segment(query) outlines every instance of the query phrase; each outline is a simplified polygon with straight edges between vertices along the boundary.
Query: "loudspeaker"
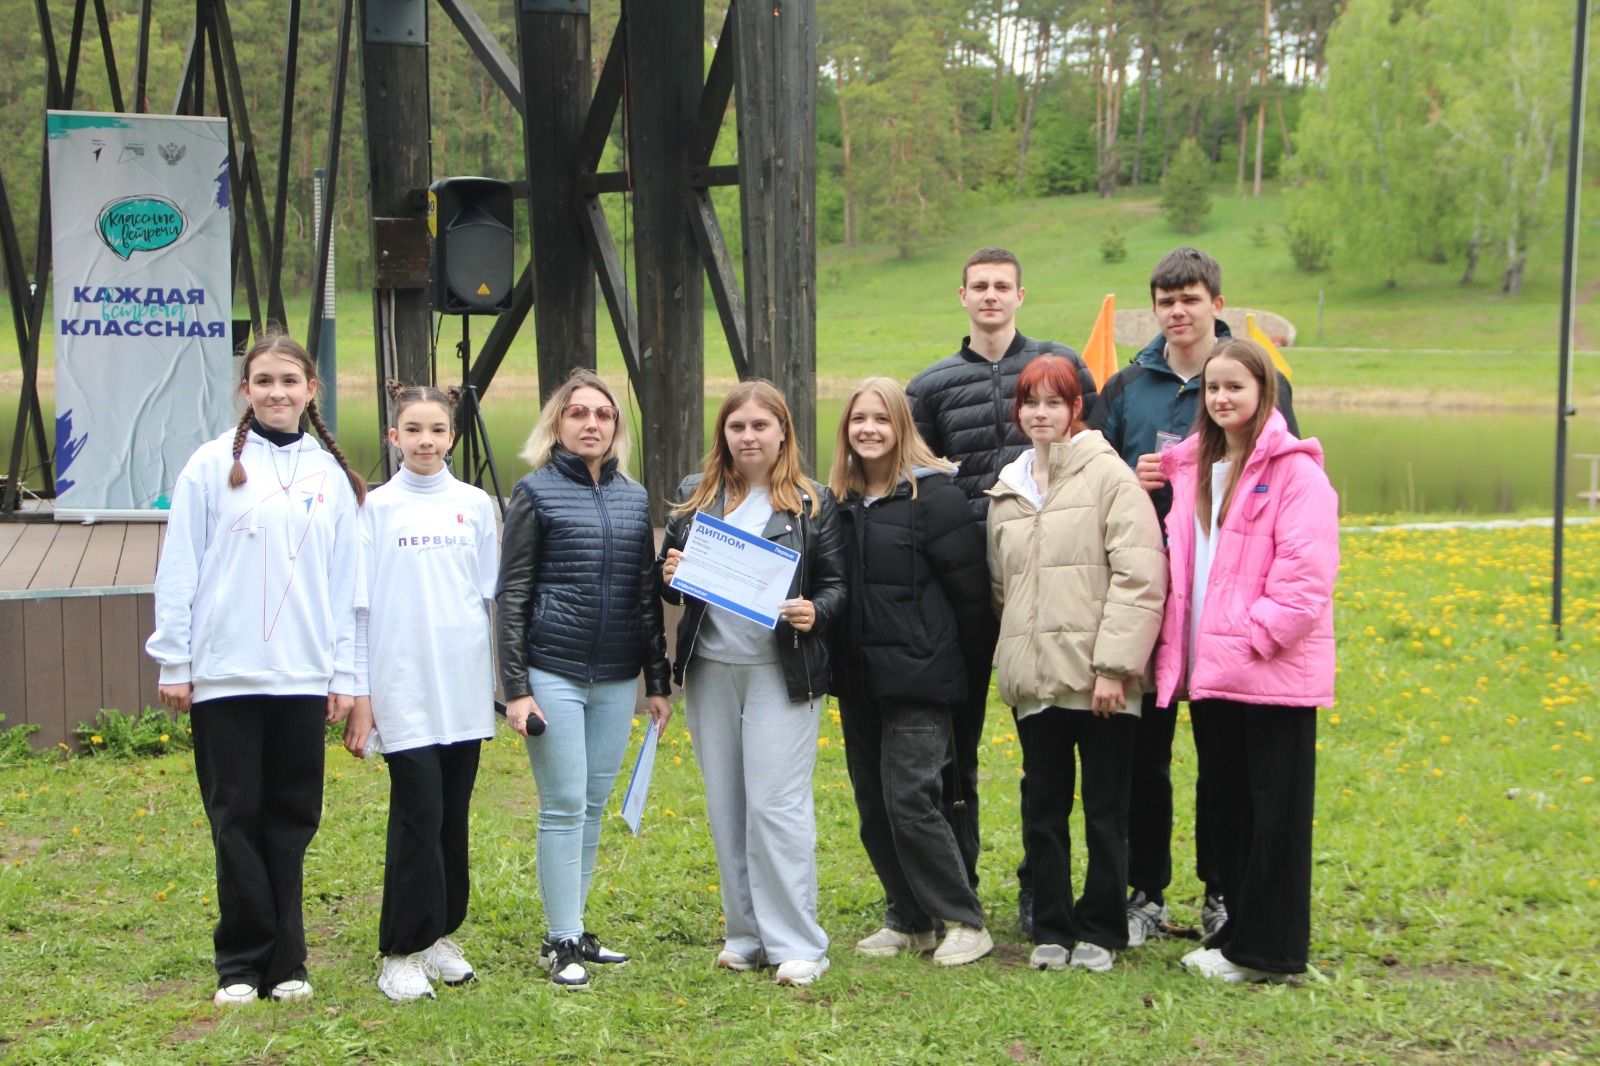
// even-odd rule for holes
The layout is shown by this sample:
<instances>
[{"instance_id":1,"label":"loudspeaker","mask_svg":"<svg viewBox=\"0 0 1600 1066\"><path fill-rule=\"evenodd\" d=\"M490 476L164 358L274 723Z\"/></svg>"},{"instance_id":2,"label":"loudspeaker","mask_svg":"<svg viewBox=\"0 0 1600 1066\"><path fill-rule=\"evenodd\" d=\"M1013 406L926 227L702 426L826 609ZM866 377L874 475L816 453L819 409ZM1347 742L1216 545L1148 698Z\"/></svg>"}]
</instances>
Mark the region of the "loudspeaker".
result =
<instances>
[{"instance_id":1,"label":"loudspeaker","mask_svg":"<svg viewBox=\"0 0 1600 1066\"><path fill-rule=\"evenodd\" d=\"M430 237L430 292L434 309L440 313L496 314L510 308L513 287L514 233L513 197L509 183L484 177L460 177L437 180L429 188L427 221Z\"/></svg>"}]
</instances>

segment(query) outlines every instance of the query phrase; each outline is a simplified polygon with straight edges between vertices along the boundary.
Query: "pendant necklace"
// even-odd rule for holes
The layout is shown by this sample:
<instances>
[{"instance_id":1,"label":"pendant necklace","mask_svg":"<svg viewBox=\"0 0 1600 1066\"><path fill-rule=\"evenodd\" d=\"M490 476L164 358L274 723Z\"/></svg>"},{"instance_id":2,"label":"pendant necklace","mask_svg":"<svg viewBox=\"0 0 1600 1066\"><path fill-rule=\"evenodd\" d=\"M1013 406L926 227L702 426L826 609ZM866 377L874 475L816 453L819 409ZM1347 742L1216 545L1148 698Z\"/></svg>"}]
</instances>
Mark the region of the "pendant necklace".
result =
<instances>
[{"instance_id":1,"label":"pendant necklace","mask_svg":"<svg viewBox=\"0 0 1600 1066\"><path fill-rule=\"evenodd\" d=\"M296 558L299 544L294 537L294 516L292 512L292 503L287 499L296 480L302 452L298 439L295 443L295 453L287 480L280 474L277 459L278 448L269 442L266 443L274 476L285 498L287 543L287 555L291 561ZM302 537L309 531L310 518L308 513L305 527L302 531Z\"/></svg>"}]
</instances>

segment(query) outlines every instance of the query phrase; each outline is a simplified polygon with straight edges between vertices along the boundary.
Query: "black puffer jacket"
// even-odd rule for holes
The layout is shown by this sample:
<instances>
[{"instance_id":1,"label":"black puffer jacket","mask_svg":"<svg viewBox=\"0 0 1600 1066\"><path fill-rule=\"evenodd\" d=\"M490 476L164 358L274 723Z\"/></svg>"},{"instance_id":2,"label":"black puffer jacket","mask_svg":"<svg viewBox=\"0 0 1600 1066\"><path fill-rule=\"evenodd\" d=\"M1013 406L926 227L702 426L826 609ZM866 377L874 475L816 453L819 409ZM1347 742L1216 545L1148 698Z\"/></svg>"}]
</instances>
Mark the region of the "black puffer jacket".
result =
<instances>
[{"instance_id":1,"label":"black puffer jacket","mask_svg":"<svg viewBox=\"0 0 1600 1066\"><path fill-rule=\"evenodd\" d=\"M661 605L657 595L652 532L645 488L617 472L615 460L607 462L596 485L580 457L557 447L550 462L522 478L515 486L505 515L497 605L497 644L505 698L509 700L530 694L529 667L588 682L630 679L644 670L648 695L666 695L670 690Z\"/></svg>"},{"instance_id":2,"label":"black puffer jacket","mask_svg":"<svg viewBox=\"0 0 1600 1066\"><path fill-rule=\"evenodd\" d=\"M988 497L983 494L995 484L1000 470L1028 447L1028 441L1013 422L1012 409L1017 377L1028 363L1044 353L1069 358L1077 367L1085 414L1093 409L1097 391L1092 376L1075 350L1052 341L1029 339L1018 333L1002 358L992 362L970 349L966 337L961 350L923 370L907 386L916 426L935 454L961 464L955 479L980 518L987 513Z\"/></svg>"},{"instance_id":3,"label":"black puffer jacket","mask_svg":"<svg viewBox=\"0 0 1600 1066\"><path fill-rule=\"evenodd\" d=\"M766 539L799 551L801 559L787 597L803 597L812 600L817 617L810 632L802 633L780 620L774 633L790 701L799 702L820 698L828 689L830 673L828 631L842 616L846 602L845 561L837 505L829 489L813 482L812 489L821 503L817 516L810 515L810 495L803 496L800 516L776 510L762 534ZM668 549L682 550L694 516L677 514L669 520L655 565L661 596L669 602L686 606L678 627L673 677L681 686L707 606L703 600L684 596L658 579ZM686 500L702 478L697 473L685 479L678 488L677 500ZM722 518L726 500L720 496L706 512Z\"/></svg>"},{"instance_id":4,"label":"black puffer jacket","mask_svg":"<svg viewBox=\"0 0 1600 1066\"><path fill-rule=\"evenodd\" d=\"M951 475L919 471L918 495L912 499L910 482L902 480L891 494L870 506L853 496L839 506L849 564L849 597L845 624L835 627L834 691L845 703L871 700L936 708L965 699L968 670L987 667L965 664L967 648L993 648L999 626L990 604L985 532Z\"/></svg>"}]
</instances>

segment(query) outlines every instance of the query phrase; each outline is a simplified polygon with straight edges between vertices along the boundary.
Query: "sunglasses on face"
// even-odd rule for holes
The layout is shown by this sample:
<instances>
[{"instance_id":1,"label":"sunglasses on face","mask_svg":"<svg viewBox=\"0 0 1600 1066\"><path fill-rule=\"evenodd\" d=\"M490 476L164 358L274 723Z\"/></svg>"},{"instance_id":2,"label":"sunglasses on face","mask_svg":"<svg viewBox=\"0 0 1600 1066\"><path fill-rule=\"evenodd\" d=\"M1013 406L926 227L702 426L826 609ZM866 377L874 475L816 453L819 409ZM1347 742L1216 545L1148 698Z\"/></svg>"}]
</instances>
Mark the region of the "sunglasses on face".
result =
<instances>
[{"instance_id":1,"label":"sunglasses on face","mask_svg":"<svg viewBox=\"0 0 1600 1066\"><path fill-rule=\"evenodd\" d=\"M596 421L603 424L615 422L618 417L618 410L615 406L604 405L592 407L582 404L570 404L565 409L564 413L566 418L577 421L587 421L592 413Z\"/></svg>"}]
</instances>

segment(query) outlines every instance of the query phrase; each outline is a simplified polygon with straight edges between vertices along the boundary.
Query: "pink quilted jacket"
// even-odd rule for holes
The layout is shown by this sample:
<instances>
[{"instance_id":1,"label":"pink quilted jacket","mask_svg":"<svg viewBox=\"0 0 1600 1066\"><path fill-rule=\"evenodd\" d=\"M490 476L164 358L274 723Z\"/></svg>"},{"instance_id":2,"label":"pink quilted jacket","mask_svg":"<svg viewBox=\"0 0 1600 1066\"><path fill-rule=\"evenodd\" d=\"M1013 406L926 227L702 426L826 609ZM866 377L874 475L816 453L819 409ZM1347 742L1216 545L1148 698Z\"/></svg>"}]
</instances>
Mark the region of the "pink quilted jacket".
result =
<instances>
[{"instance_id":1,"label":"pink quilted jacket","mask_svg":"<svg viewBox=\"0 0 1600 1066\"><path fill-rule=\"evenodd\" d=\"M1186 635L1193 578L1198 436L1192 436L1163 454L1162 471L1174 487L1174 503L1166 519L1171 583L1156 654L1156 686L1160 705L1169 706L1186 681L1188 697L1291 706L1330 706L1334 702L1335 650L1332 595L1339 559L1336 495L1323 469L1321 445L1314 439L1302 441L1290 434L1280 413L1273 412L1242 472L1228 513L1222 521L1198 629L1194 664L1188 664Z\"/></svg>"}]
</instances>

